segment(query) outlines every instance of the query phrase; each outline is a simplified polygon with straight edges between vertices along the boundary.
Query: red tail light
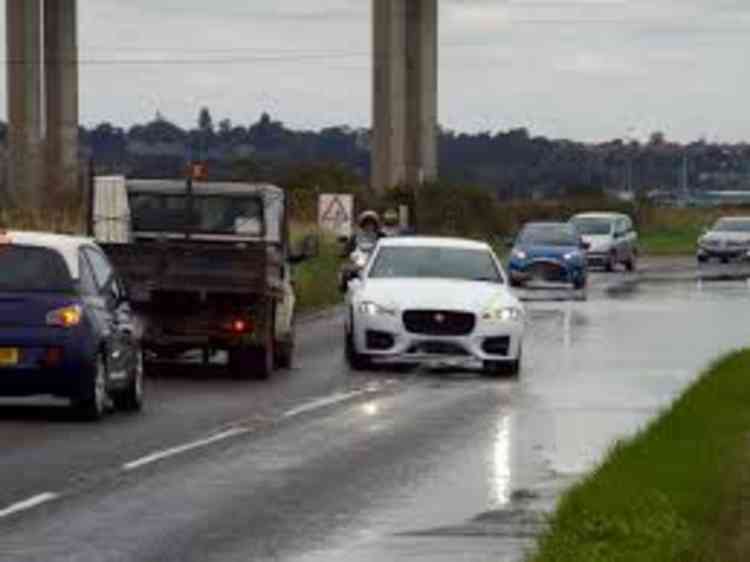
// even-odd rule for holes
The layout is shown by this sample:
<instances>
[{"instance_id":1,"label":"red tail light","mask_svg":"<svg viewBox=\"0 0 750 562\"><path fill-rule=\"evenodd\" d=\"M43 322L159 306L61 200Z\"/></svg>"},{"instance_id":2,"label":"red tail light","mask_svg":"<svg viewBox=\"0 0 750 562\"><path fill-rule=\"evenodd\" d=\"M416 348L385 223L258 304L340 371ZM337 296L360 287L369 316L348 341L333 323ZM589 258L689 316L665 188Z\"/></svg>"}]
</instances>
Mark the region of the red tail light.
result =
<instances>
[{"instance_id":1,"label":"red tail light","mask_svg":"<svg viewBox=\"0 0 750 562\"><path fill-rule=\"evenodd\" d=\"M237 318L232 320L228 322L224 325L224 329L232 334L241 335L245 334L252 333L254 329L254 326L251 320Z\"/></svg>"},{"instance_id":2,"label":"red tail light","mask_svg":"<svg viewBox=\"0 0 750 562\"><path fill-rule=\"evenodd\" d=\"M63 348L52 347L47 349L42 360L43 366L48 367L56 367L60 365L63 361Z\"/></svg>"}]
</instances>

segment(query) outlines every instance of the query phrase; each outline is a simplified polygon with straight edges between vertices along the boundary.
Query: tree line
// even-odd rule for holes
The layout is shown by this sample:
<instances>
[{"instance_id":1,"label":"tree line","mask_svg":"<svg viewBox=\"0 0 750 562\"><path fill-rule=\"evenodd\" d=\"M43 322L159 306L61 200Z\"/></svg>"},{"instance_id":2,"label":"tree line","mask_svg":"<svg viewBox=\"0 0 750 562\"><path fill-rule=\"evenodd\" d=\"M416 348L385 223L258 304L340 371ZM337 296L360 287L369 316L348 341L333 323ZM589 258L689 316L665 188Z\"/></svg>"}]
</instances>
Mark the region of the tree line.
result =
<instances>
[{"instance_id":1,"label":"tree line","mask_svg":"<svg viewBox=\"0 0 750 562\"><path fill-rule=\"evenodd\" d=\"M701 140L686 144L671 142L657 131L645 142L615 140L598 143L585 143L532 135L525 127L506 131L469 134L440 129L439 135L440 177L446 183L483 188L503 198L541 198L573 192L632 189L641 193L657 190L700 189L750 189L750 145L711 143ZM345 126L331 127L316 131L291 129L264 112L256 122L246 125L226 119L215 122L208 108L202 108L193 128L185 129L171 122L159 113L149 122L125 128L106 122L90 128L80 127L82 157L93 161L98 173L121 173L133 177L174 177L183 175L189 162L206 162L212 179L270 181L294 187L330 189L366 185L370 172L370 131ZM5 141L7 125L0 122L0 141Z\"/></svg>"}]
</instances>

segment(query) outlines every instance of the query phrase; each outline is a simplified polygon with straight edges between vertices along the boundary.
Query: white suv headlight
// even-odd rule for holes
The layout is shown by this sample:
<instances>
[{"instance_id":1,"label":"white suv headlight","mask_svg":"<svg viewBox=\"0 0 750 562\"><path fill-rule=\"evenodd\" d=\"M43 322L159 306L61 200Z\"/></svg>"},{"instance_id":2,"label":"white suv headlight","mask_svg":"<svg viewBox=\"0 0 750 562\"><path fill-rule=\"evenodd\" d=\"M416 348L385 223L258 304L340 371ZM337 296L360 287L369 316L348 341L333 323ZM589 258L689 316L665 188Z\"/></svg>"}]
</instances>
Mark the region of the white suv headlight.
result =
<instances>
[{"instance_id":1,"label":"white suv headlight","mask_svg":"<svg viewBox=\"0 0 750 562\"><path fill-rule=\"evenodd\" d=\"M505 322L518 321L522 319L524 314L522 309L515 307L494 307L496 308L491 308L484 313L482 317L485 320L492 320Z\"/></svg>"},{"instance_id":2,"label":"white suv headlight","mask_svg":"<svg viewBox=\"0 0 750 562\"><path fill-rule=\"evenodd\" d=\"M373 302L366 301L359 304L358 307L359 312L371 316L379 316L383 315L388 316L396 316L398 312L395 308L391 308L385 307Z\"/></svg>"}]
</instances>

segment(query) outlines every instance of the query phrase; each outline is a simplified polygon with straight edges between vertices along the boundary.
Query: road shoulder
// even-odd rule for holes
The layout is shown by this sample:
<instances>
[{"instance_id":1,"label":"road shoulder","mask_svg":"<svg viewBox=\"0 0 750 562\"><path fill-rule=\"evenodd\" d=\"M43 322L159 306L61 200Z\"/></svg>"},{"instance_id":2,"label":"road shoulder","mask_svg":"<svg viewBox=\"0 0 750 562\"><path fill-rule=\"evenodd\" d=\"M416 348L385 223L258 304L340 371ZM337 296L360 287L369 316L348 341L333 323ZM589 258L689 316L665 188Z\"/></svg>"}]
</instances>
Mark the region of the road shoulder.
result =
<instances>
[{"instance_id":1,"label":"road shoulder","mask_svg":"<svg viewBox=\"0 0 750 562\"><path fill-rule=\"evenodd\" d=\"M745 379L750 367L750 350L733 354L717 363L675 402L673 406L633 439L615 446L602 465L563 497L547 531L541 538L537 554L531 560L539 562L632 560L662 562L682 560L747 560L750 543L750 522L744 514L750 499L747 465L750 429L750 412L746 407L750 391Z\"/></svg>"}]
</instances>

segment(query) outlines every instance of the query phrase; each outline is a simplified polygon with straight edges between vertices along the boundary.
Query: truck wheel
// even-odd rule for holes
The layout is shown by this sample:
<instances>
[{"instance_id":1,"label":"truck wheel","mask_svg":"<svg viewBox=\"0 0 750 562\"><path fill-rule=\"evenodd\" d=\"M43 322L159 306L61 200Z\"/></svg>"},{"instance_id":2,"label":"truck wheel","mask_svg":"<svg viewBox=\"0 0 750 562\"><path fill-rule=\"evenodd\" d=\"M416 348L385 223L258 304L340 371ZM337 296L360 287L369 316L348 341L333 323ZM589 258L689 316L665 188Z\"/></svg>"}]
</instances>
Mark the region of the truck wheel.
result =
<instances>
[{"instance_id":1,"label":"truck wheel","mask_svg":"<svg viewBox=\"0 0 750 562\"><path fill-rule=\"evenodd\" d=\"M293 366L294 348L294 339L290 341L282 342L276 344L275 367L282 369L289 369Z\"/></svg>"},{"instance_id":2,"label":"truck wheel","mask_svg":"<svg viewBox=\"0 0 750 562\"><path fill-rule=\"evenodd\" d=\"M271 376L274 366L274 358L273 345L265 347L257 347L237 348L229 351L229 366L232 373L237 377L243 379L267 379Z\"/></svg>"},{"instance_id":3,"label":"truck wheel","mask_svg":"<svg viewBox=\"0 0 750 562\"><path fill-rule=\"evenodd\" d=\"M293 364L296 337L295 322L293 317L291 324L290 332L287 338L283 341L279 341L275 342L275 367L279 369L290 369Z\"/></svg>"},{"instance_id":4,"label":"truck wheel","mask_svg":"<svg viewBox=\"0 0 750 562\"><path fill-rule=\"evenodd\" d=\"M274 370L276 357L275 336L275 324L274 311L272 307L268 307L266 311L266 321L264 325L264 332L260 336L263 343L259 346L237 348L237 349L230 351L230 364L233 372L245 379L254 378L264 380L269 378Z\"/></svg>"},{"instance_id":5,"label":"truck wheel","mask_svg":"<svg viewBox=\"0 0 750 562\"><path fill-rule=\"evenodd\" d=\"M275 354L274 349L275 347L273 338L271 338L266 346L251 350L251 362L252 374L257 378L263 380L270 378L274 369Z\"/></svg>"}]
</instances>

